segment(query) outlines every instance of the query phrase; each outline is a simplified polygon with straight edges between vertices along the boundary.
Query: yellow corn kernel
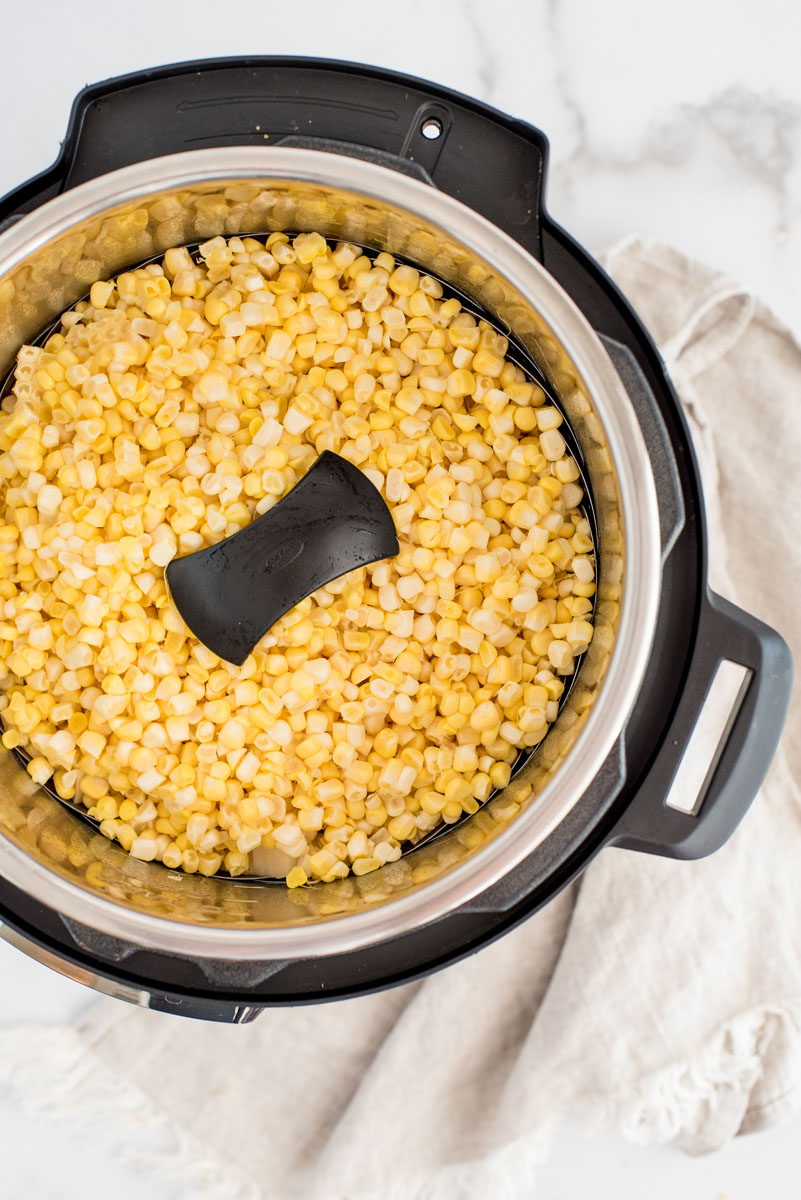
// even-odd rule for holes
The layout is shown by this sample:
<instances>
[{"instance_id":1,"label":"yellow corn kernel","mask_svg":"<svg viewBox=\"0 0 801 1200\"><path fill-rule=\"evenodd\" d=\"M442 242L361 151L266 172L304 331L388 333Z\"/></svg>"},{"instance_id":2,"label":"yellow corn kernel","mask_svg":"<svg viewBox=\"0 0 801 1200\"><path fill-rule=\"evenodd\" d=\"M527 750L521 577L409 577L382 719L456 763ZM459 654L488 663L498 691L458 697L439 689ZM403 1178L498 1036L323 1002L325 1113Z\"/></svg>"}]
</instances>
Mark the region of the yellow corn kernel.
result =
<instances>
[{"instance_id":1,"label":"yellow corn kernel","mask_svg":"<svg viewBox=\"0 0 801 1200\"><path fill-rule=\"evenodd\" d=\"M356 858L352 865L352 870L355 875L360 876L378 869L381 865L380 860L374 857Z\"/></svg>"},{"instance_id":2,"label":"yellow corn kernel","mask_svg":"<svg viewBox=\"0 0 801 1200\"><path fill-rule=\"evenodd\" d=\"M98 800L96 805L98 817L101 821L114 819L118 817L118 803L112 796L108 795Z\"/></svg>"},{"instance_id":3,"label":"yellow corn kernel","mask_svg":"<svg viewBox=\"0 0 801 1200\"><path fill-rule=\"evenodd\" d=\"M117 814L122 822L129 822L137 815L138 807L134 801L126 799L119 806L119 810Z\"/></svg>"},{"instance_id":4,"label":"yellow corn kernel","mask_svg":"<svg viewBox=\"0 0 801 1200\"><path fill-rule=\"evenodd\" d=\"M489 776L493 787L497 789L502 789L508 784L511 773L511 766L507 763L499 761L493 764L489 772Z\"/></svg>"},{"instance_id":5,"label":"yellow corn kernel","mask_svg":"<svg viewBox=\"0 0 801 1200\"><path fill-rule=\"evenodd\" d=\"M39 756L31 759L26 765L27 772L36 783L41 785L49 781L53 773L53 769L44 757Z\"/></svg>"},{"instance_id":6,"label":"yellow corn kernel","mask_svg":"<svg viewBox=\"0 0 801 1200\"><path fill-rule=\"evenodd\" d=\"M108 790L108 786L105 780L99 777L86 775L81 779L80 788L83 796L95 801L99 800L107 794Z\"/></svg>"}]
</instances>

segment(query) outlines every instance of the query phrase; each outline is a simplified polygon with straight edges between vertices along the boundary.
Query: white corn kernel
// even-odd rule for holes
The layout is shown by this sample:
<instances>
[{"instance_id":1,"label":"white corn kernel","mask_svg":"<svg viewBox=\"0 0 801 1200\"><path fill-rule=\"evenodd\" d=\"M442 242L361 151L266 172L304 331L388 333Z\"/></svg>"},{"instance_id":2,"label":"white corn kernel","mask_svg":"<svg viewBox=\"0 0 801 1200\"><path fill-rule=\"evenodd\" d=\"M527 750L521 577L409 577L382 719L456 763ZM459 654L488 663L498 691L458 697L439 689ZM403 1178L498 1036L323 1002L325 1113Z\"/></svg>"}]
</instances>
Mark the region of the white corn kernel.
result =
<instances>
[{"instance_id":1,"label":"white corn kernel","mask_svg":"<svg viewBox=\"0 0 801 1200\"><path fill-rule=\"evenodd\" d=\"M142 861L153 861L156 859L158 847L155 839L147 839L143 837L138 837L133 841L129 852L131 856Z\"/></svg>"},{"instance_id":2,"label":"white corn kernel","mask_svg":"<svg viewBox=\"0 0 801 1200\"><path fill-rule=\"evenodd\" d=\"M43 516L52 516L57 513L63 501L63 496L60 488L52 484L47 484L39 489L37 496L37 507Z\"/></svg>"}]
</instances>

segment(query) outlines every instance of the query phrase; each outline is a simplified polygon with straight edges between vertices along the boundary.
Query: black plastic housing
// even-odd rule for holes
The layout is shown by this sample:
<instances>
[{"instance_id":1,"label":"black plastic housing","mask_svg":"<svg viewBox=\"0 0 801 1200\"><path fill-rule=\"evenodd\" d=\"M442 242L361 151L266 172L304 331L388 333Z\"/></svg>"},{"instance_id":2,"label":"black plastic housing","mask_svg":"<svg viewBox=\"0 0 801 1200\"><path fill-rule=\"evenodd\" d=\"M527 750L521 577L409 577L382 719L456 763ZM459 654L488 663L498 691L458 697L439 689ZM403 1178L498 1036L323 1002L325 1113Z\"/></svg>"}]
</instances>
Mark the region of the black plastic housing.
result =
<instances>
[{"instance_id":1,"label":"black plastic housing","mask_svg":"<svg viewBox=\"0 0 801 1200\"><path fill-rule=\"evenodd\" d=\"M291 145L353 155L417 176L478 211L524 246L564 288L611 349L621 348L620 372L629 369L644 421L658 430L652 455L657 480L670 478L682 519L674 522L663 564L661 601L651 661L624 735L589 789L565 821L524 863L488 892L449 917L376 947L348 955L287 963L212 964L153 953L91 934L0 881L0 920L63 961L149 993L149 1006L215 1020L242 1021L260 1006L311 1002L364 993L415 978L472 953L537 910L581 871L604 844L615 843L675 856L697 857L714 849L730 834L759 785L782 726L792 668L779 635L707 593L704 510L699 475L684 417L662 361L636 314L603 270L547 213L543 195L549 144L541 131L465 96L423 81L367 66L314 59L240 58L177 64L89 86L76 99L60 155L52 167L0 200L0 229L69 187L130 163L192 149L232 145ZM732 797L729 769L720 789L729 799L713 806L714 777L699 819L666 810L663 798L686 738L713 672L736 627L733 642L749 667L774 681L773 693L749 692L728 739L729 768L747 739L750 714L761 713L762 736L745 787Z\"/></svg>"}]
</instances>

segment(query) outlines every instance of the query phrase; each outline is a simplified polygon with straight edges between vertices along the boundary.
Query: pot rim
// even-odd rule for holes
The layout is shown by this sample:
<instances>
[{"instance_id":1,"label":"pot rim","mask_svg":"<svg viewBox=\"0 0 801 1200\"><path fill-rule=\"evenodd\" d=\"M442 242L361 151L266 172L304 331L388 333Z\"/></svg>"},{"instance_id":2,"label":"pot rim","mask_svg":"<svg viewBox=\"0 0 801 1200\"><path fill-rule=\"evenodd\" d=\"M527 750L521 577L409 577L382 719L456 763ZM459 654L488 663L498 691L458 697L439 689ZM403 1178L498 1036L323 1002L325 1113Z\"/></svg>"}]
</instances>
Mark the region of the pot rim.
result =
<instances>
[{"instance_id":1,"label":"pot rim","mask_svg":"<svg viewBox=\"0 0 801 1200\"><path fill-rule=\"evenodd\" d=\"M489 888L520 863L562 823L592 781L623 730L646 668L656 623L661 578L658 500L649 457L632 405L604 347L583 314L545 269L508 235L456 199L412 177L360 159L313 150L283 147L227 147L191 151L134 164L84 183L48 201L0 235L0 277L75 224L158 192L210 182L294 181L347 192L373 202L388 203L447 231L449 236L488 261L542 315L557 343L564 346L597 409L612 457L625 527L626 563L619 623L605 678L584 726L565 759L531 805L471 858L413 892L363 910L293 926L241 929L188 924L119 905L84 889L35 860L5 837L0 835L0 875L11 884L59 912L96 930L152 950L224 960L305 958L341 954L386 941L441 918Z\"/></svg>"}]
</instances>

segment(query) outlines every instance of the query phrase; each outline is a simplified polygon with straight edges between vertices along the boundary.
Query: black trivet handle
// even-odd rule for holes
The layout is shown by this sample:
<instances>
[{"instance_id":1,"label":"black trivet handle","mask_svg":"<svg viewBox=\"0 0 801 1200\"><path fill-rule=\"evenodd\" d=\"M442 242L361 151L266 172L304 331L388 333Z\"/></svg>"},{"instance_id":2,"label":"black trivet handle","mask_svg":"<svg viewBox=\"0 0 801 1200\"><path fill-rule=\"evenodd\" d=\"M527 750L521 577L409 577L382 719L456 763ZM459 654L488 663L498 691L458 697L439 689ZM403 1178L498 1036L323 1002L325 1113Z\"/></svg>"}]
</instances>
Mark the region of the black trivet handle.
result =
<instances>
[{"instance_id":1,"label":"black trivet handle","mask_svg":"<svg viewBox=\"0 0 801 1200\"><path fill-rule=\"evenodd\" d=\"M397 555L399 548L393 520L380 492L356 466L330 451L325 451L301 480L274 507L235 534L210 547L171 561L164 572L171 596L184 622L202 643L224 660L240 666L266 632L290 609L325 584L371 562Z\"/></svg>"}]
</instances>

